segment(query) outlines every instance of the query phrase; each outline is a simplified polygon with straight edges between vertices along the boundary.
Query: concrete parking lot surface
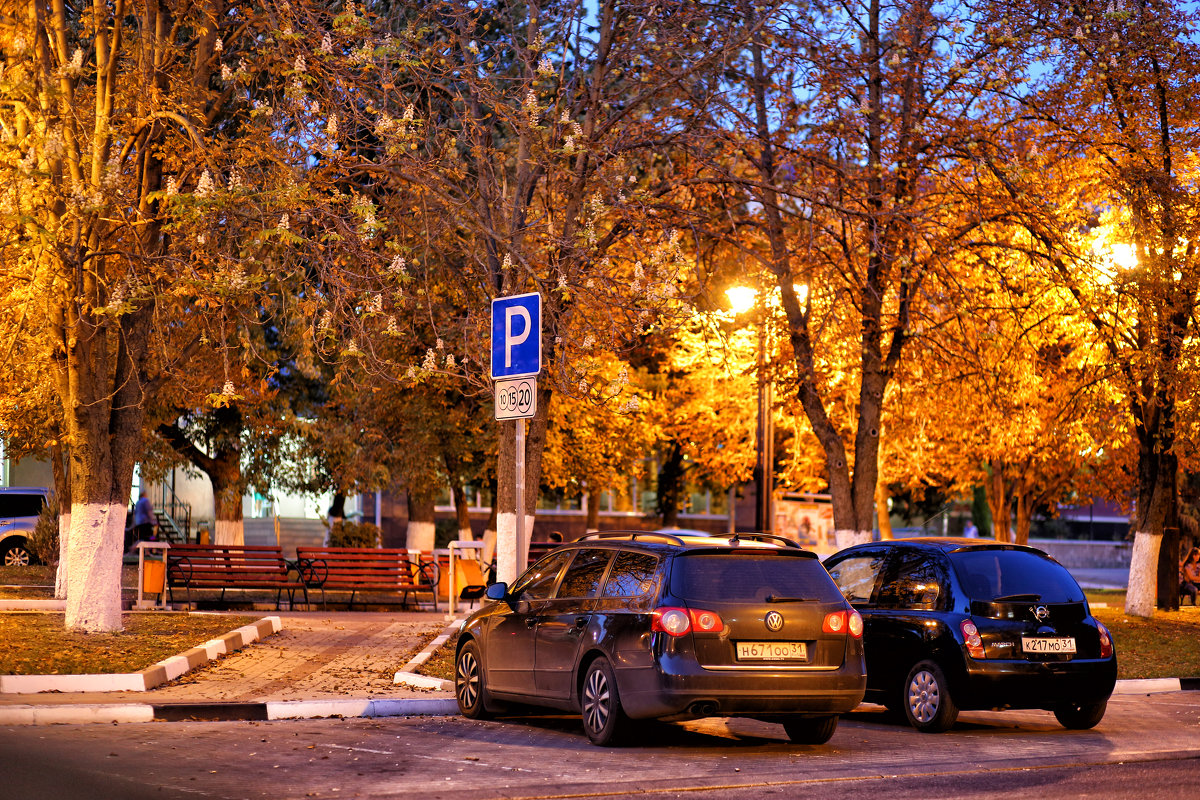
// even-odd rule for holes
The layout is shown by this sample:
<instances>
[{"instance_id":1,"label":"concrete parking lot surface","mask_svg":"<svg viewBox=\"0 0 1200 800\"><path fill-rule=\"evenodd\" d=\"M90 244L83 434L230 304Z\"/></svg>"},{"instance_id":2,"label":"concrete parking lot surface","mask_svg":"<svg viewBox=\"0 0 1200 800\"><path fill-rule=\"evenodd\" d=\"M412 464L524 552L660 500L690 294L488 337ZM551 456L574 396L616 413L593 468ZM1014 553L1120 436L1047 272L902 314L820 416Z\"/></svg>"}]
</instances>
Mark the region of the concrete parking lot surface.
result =
<instances>
[{"instance_id":1,"label":"concrete parking lot surface","mask_svg":"<svg viewBox=\"0 0 1200 800\"><path fill-rule=\"evenodd\" d=\"M802 747L787 742L781 726L759 721L709 719L686 723L647 726L641 744L616 750L592 747L583 735L576 715L532 716L481 722L454 717L66 726L0 728L0 750L9 764L18 764L0 797L113 798L167 797L262 798L347 797L372 798L503 798L616 797L647 792L694 797L752 796L835 796L903 789L912 796L1000 796L1013 791L1040 796L1178 797L1180 774L1200 775L1200 692L1115 696L1103 724L1093 731L1066 731L1046 712L966 712L948 735L923 735L886 719L878 707L868 706L844 718L830 744ZM1084 774L1098 767L1106 770L1103 778Z\"/></svg>"}]
</instances>

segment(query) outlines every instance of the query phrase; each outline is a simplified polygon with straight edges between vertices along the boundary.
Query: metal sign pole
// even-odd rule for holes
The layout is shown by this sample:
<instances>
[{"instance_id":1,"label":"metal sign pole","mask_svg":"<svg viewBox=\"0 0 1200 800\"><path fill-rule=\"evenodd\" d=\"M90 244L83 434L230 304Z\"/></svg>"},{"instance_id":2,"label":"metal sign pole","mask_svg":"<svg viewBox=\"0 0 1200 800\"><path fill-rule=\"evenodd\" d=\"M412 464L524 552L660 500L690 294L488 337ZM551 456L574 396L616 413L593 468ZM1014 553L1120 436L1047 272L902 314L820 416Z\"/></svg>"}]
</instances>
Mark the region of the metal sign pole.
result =
<instances>
[{"instance_id":1,"label":"metal sign pole","mask_svg":"<svg viewBox=\"0 0 1200 800\"><path fill-rule=\"evenodd\" d=\"M528 562L529 543L525 525L524 497L525 491L525 419L519 417L516 421L515 448L516 471L515 480L516 530L516 550L517 560L516 575L522 573Z\"/></svg>"}]
</instances>

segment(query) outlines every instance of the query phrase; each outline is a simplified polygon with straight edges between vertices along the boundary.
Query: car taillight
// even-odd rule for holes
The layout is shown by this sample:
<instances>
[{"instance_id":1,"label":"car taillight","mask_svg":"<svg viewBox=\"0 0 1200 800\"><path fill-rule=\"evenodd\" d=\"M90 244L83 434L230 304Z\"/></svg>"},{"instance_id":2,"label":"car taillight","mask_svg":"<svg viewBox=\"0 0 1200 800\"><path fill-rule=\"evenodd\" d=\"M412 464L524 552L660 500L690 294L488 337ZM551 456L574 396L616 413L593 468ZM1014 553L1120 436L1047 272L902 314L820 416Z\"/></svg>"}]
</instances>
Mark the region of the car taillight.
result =
<instances>
[{"instance_id":1,"label":"car taillight","mask_svg":"<svg viewBox=\"0 0 1200 800\"><path fill-rule=\"evenodd\" d=\"M981 659L985 658L985 654L980 635L977 627L971 619L965 619L959 624L964 638L964 642L970 656L974 658Z\"/></svg>"},{"instance_id":2,"label":"car taillight","mask_svg":"<svg viewBox=\"0 0 1200 800\"><path fill-rule=\"evenodd\" d=\"M663 632L673 636L682 636L693 630L697 632L710 633L723 631L723 622L720 616L714 612L695 609L688 609L673 607L664 607L655 610L652 615L651 631Z\"/></svg>"},{"instance_id":3,"label":"car taillight","mask_svg":"<svg viewBox=\"0 0 1200 800\"><path fill-rule=\"evenodd\" d=\"M1100 658L1109 658L1113 656L1114 652L1114 647L1111 635L1105 626L1101 623L1097 621L1097 626L1099 634L1100 644Z\"/></svg>"},{"instance_id":4,"label":"car taillight","mask_svg":"<svg viewBox=\"0 0 1200 800\"><path fill-rule=\"evenodd\" d=\"M861 615L855 610L830 612L825 616L822 627L824 633L847 633L854 638L862 637L863 627L863 621Z\"/></svg>"},{"instance_id":5,"label":"car taillight","mask_svg":"<svg viewBox=\"0 0 1200 800\"><path fill-rule=\"evenodd\" d=\"M720 616L714 612L697 610L692 609L690 613L691 618L694 629L699 632L720 632L723 628L723 622Z\"/></svg>"}]
</instances>

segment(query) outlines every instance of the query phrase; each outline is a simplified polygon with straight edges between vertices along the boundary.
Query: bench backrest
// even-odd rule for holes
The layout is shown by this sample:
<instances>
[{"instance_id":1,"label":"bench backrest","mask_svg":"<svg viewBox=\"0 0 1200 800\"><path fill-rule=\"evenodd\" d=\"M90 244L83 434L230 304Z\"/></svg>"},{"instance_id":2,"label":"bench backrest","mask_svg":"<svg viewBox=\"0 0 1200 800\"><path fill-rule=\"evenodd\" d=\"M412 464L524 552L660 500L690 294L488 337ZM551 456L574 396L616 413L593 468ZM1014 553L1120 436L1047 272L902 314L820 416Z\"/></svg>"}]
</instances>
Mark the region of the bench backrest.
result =
<instances>
[{"instance_id":1,"label":"bench backrest","mask_svg":"<svg viewBox=\"0 0 1200 800\"><path fill-rule=\"evenodd\" d=\"M265 546L179 544L170 546L167 551L168 575L172 582L237 582L242 581L287 582L288 566L280 547Z\"/></svg>"},{"instance_id":2,"label":"bench backrest","mask_svg":"<svg viewBox=\"0 0 1200 800\"><path fill-rule=\"evenodd\" d=\"M325 585L341 584L346 585L362 584L412 586L421 582L418 568L405 549L389 548L310 547L297 547L297 557L302 563L309 562L319 564L319 572Z\"/></svg>"}]
</instances>

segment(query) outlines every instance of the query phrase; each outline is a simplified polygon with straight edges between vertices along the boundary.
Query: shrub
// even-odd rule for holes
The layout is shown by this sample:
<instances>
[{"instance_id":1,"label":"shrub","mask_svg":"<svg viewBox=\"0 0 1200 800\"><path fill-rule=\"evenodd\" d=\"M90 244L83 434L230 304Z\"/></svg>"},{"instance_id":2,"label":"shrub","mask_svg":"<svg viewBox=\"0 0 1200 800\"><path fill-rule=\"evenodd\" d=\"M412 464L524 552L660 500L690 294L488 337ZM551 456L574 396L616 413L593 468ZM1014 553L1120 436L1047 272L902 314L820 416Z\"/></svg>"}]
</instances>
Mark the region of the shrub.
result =
<instances>
[{"instance_id":1,"label":"shrub","mask_svg":"<svg viewBox=\"0 0 1200 800\"><path fill-rule=\"evenodd\" d=\"M27 545L31 555L37 562L53 566L58 563L60 550L59 535L59 504L56 496L51 495L43 506L36 523L27 540Z\"/></svg>"},{"instance_id":2,"label":"shrub","mask_svg":"<svg viewBox=\"0 0 1200 800\"><path fill-rule=\"evenodd\" d=\"M333 523L330 533L329 544L334 547L378 547L380 542L380 529L372 523L366 522L359 523L349 520L341 520Z\"/></svg>"}]
</instances>

